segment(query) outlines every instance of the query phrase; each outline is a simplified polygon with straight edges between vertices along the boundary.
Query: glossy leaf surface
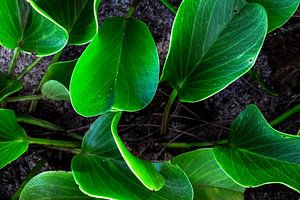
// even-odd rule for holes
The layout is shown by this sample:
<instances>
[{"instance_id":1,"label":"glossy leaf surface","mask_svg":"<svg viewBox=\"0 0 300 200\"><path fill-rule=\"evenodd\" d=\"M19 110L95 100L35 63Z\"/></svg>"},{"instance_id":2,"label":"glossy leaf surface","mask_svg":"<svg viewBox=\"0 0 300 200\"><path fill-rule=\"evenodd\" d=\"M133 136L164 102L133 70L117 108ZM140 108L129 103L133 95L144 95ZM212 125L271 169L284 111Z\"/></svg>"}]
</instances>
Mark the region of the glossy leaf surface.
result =
<instances>
[{"instance_id":1,"label":"glossy leaf surface","mask_svg":"<svg viewBox=\"0 0 300 200\"><path fill-rule=\"evenodd\" d=\"M123 159L116 145L111 132L111 124L115 114L109 113L98 118L91 127L85 136L82 147L82 152L72 159L72 171L76 181L79 185L81 190L90 195L96 197L111 199L128 200L167 200L165 199L175 200L179 199L186 200L193 200L193 191L189 181L184 172L179 167L172 165L168 162L161 164L156 164L157 169L164 176L166 183L162 189L156 192L148 190L136 177L131 171Z\"/></svg>"},{"instance_id":2,"label":"glossy leaf surface","mask_svg":"<svg viewBox=\"0 0 300 200\"><path fill-rule=\"evenodd\" d=\"M257 4L247 3L243 0L210 0L184 0L179 8L177 15L174 22L169 52L164 68L161 80L166 81L177 91L181 102L196 102L207 98L215 94L223 89L247 72L254 64L263 43L267 30L267 15L265 10L261 5Z\"/></svg>"},{"instance_id":3,"label":"glossy leaf surface","mask_svg":"<svg viewBox=\"0 0 300 200\"><path fill-rule=\"evenodd\" d=\"M194 191L194 200L214 199L231 200L243 200L245 188L244 188L236 183L220 168L215 159L213 153L213 149L201 149L190 152L182 154L172 159L172 163L178 165L187 175L192 184Z\"/></svg>"},{"instance_id":4,"label":"glossy leaf surface","mask_svg":"<svg viewBox=\"0 0 300 200\"><path fill-rule=\"evenodd\" d=\"M224 171L236 181L242 185L254 187L257 186L270 183L282 183L300 192L300 137L285 134L275 130L269 125L255 104L247 107L245 111L241 113L231 126L228 147L219 147L214 149L214 154L217 161Z\"/></svg>"},{"instance_id":5,"label":"glossy leaf surface","mask_svg":"<svg viewBox=\"0 0 300 200\"><path fill-rule=\"evenodd\" d=\"M23 88L23 86L21 82L17 80L14 80L9 77L4 73L1 70L0 72L0 102L1 102L7 97L12 94L17 92Z\"/></svg>"},{"instance_id":6,"label":"glossy leaf surface","mask_svg":"<svg viewBox=\"0 0 300 200\"><path fill-rule=\"evenodd\" d=\"M72 76L70 88L72 104L76 111L80 114L87 117L100 115L112 110L125 111L136 111L141 109L148 105L153 98L158 85L159 63L158 55L155 43L148 28L143 22L133 19L126 20L125 18L116 17L106 20L101 26L98 34L87 48L79 59Z\"/></svg>"},{"instance_id":7,"label":"glossy leaf surface","mask_svg":"<svg viewBox=\"0 0 300 200\"><path fill-rule=\"evenodd\" d=\"M98 30L98 25L97 16L98 8L100 4L100 0L39 0L29 0L33 3L36 3L37 7L38 8L46 13L55 21L63 27L69 34L69 39L68 43L71 45L81 45L91 41L94 36Z\"/></svg>"},{"instance_id":8,"label":"glossy leaf surface","mask_svg":"<svg viewBox=\"0 0 300 200\"><path fill-rule=\"evenodd\" d=\"M248 2L257 3L261 4L266 10L268 14L268 22L269 26L268 30L269 32L274 30L274 29L278 28L288 21L289 18L292 17L295 12L299 6L300 1L298 0L247 0Z\"/></svg>"},{"instance_id":9,"label":"glossy leaf surface","mask_svg":"<svg viewBox=\"0 0 300 200\"><path fill-rule=\"evenodd\" d=\"M22 155L28 148L29 143L28 138L28 137L25 132L25 131L17 122L15 114L12 110L4 109L0 109L0 150L1 154L0 163L0 169L2 168Z\"/></svg>"},{"instance_id":10,"label":"glossy leaf surface","mask_svg":"<svg viewBox=\"0 0 300 200\"><path fill-rule=\"evenodd\" d=\"M48 69L43 77L42 82L44 83L51 80L55 80L61 83L67 88L69 88L71 77L77 61L77 59L70 61L58 62L50 65Z\"/></svg>"},{"instance_id":11,"label":"glossy leaf surface","mask_svg":"<svg viewBox=\"0 0 300 200\"><path fill-rule=\"evenodd\" d=\"M144 161L133 155L127 149L120 137L119 138L117 127L121 117L121 113L118 113L114 118L112 124L112 134L114 138L116 144L123 158L131 170L136 176L148 189L156 191L161 189L164 185L165 181L163 177L157 170L153 163L149 161Z\"/></svg>"},{"instance_id":12,"label":"glossy leaf surface","mask_svg":"<svg viewBox=\"0 0 300 200\"><path fill-rule=\"evenodd\" d=\"M69 101L70 99L70 97L68 89L62 84L60 82L53 80L51 80L42 85L42 95L46 98L52 100L53 100L60 101L58 100Z\"/></svg>"},{"instance_id":13,"label":"glossy leaf surface","mask_svg":"<svg viewBox=\"0 0 300 200\"><path fill-rule=\"evenodd\" d=\"M53 171L44 172L36 176L29 181L26 185L22 191L20 195L20 200L41 200L39 199L48 200L88 200L95 199L88 196L83 193L79 190L78 186L75 182L73 176L71 172Z\"/></svg>"},{"instance_id":14,"label":"glossy leaf surface","mask_svg":"<svg viewBox=\"0 0 300 200\"><path fill-rule=\"evenodd\" d=\"M53 54L59 51L66 45L68 38L68 33L60 26L54 22L48 19L42 12L38 13L38 11L34 9L33 10L26 0L17 0L13 1L9 0L0 0L0 44L8 48L18 48L24 52L29 52L35 54L39 56L44 56L48 55Z\"/></svg>"}]
</instances>

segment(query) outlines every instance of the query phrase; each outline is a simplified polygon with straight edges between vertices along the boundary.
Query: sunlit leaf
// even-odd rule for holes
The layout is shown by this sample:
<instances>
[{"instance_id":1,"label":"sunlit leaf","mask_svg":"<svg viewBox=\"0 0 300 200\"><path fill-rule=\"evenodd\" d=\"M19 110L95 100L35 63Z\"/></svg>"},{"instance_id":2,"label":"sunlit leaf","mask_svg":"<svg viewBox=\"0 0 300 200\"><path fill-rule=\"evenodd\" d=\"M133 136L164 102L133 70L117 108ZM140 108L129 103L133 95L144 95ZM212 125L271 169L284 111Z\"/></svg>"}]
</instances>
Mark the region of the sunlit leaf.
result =
<instances>
[{"instance_id":1,"label":"sunlit leaf","mask_svg":"<svg viewBox=\"0 0 300 200\"><path fill-rule=\"evenodd\" d=\"M69 92L67 88L62 84L59 82L54 80L50 80L43 84L42 89L42 94L45 98L53 100L55 100L60 101L58 100L69 101L70 99Z\"/></svg>"},{"instance_id":2,"label":"sunlit leaf","mask_svg":"<svg viewBox=\"0 0 300 200\"><path fill-rule=\"evenodd\" d=\"M68 33L59 25L53 21L48 18L44 13L31 8L31 7L26 0L0 0L0 44L8 48L19 48L21 51L33 53L39 56L44 56L48 55L53 54L59 51L66 45L68 38Z\"/></svg>"},{"instance_id":3,"label":"sunlit leaf","mask_svg":"<svg viewBox=\"0 0 300 200\"><path fill-rule=\"evenodd\" d=\"M98 33L79 59L77 63L71 79L70 89L72 104L75 110L80 114L88 117L102 114L112 110L125 111L136 111L141 109L148 105L153 98L158 85L159 63L158 54L155 43L148 28L143 22L133 19L127 19L118 17L114 17L105 21L100 28Z\"/></svg>"},{"instance_id":4,"label":"sunlit leaf","mask_svg":"<svg viewBox=\"0 0 300 200\"><path fill-rule=\"evenodd\" d=\"M260 4L247 3L243 0L184 0L180 6L174 22L169 52L164 68L161 80L166 81L177 91L180 101L185 102L196 102L207 98L222 90L247 72L253 66L264 41L267 30L267 15L265 10Z\"/></svg>"},{"instance_id":5,"label":"sunlit leaf","mask_svg":"<svg viewBox=\"0 0 300 200\"><path fill-rule=\"evenodd\" d=\"M2 168L19 157L28 149L29 141L28 137L25 132L25 131L17 122L15 114L12 110L4 109L0 109L0 156L1 154L0 161L0 169Z\"/></svg>"},{"instance_id":6,"label":"sunlit leaf","mask_svg":"<svg viewBox=\"0 0 300 200\"><path fill-rule=\"evenodd\" d=\"M234 180L242 185L254 187L270 183L282 183L300 192L300 137L285 134L275 130L269 125L255 104L247 107L245 111L241 113L232 125L228 142L228 146L218 147L214 149L214 154L217 161L223 170Z\"/></svg>"}]
</instances>

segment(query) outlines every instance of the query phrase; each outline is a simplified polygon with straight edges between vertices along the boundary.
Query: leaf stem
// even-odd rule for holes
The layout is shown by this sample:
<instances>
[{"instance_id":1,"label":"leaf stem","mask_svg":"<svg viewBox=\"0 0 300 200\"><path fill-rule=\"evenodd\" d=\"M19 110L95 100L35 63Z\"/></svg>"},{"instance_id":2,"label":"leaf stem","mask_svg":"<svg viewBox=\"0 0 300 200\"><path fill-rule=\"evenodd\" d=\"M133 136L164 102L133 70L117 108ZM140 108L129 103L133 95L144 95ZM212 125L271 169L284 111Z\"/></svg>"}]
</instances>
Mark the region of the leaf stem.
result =
<instances>
[{"instance_id":1,"label":"leaf stem","mask_svg":"<svg viewBox=\"0 0 300 200\"><path fill-rule=\"evenodd\" d=\"M160 0L163 5L165 5L166 8L174 15L176 15L177 11L177 7L173 6L168 0Z\"/></svg>"},{"instance_id":2,"label":"leaf stem","mask_svg":"<svg viewBox=\"0 0 300 200\"><path fill-rule=\"evenodd\" d=\"M41 159L35 166L31 171L24 181L23 181L21 185L13 196L12 199L13 200L18 200L21 193L25 186L33 177L37 175L45 164L47 160Z\"/></svg>"},{"instance_id":3,"label":"leaf stem","mask_svg":"<svg viewBox=\"0 0 300 200\"><path fill-rule=\"evenodd\" d=\"M41 95L31 95L29 96L22 96L12 97L8 97L6 100L6 102L10 103L19 102L27 101L36 100L43 99L43 96Z\"/></svg>"},{"instance_id":4,"label":"leaf stem","mask_svg":"<svg viewBox=\"0 0 300 200\"><path fill-rule=\"evenodd\" d=\"M62 50L55 54L50 64L49 63L49 67L50 65L55 63L58 62L62 54L64 49L62 49ZM41 89L43 84L44 84L45 80L45 74L47 73L46 71L41 80L42 81L40 81L36 91L37 93L40 92ZM29 112L29 113L33 113L31 112L34 111L36 107L37 103L37 102L38 101L34 100L30 103Z\"/></svg>"},{"instance_id":5,"label":"leaf stem","mask_svg":"<svg viewBox=\"0 0 300 200\"><path fill-rule=\"evenodd\" d=\"M16 78L18 80L22 79L25 75L33 69L40 61L43 57L40 57L38 58L29 65L26 67L25 68Z\"/></svg>"},{"instance_id":6,"label":"leaf stem","mask_svg":"<svg viewBox=\"0 0 300 200\"><path fill-rule=\"evenodd\" d=\"M76 142L60 140L53 140L41 138L30 138L29 140L30 144L34 144L50 146L65 148L81 148L81 142Z\"/></svg>"},{"instance_id":7,"label":"leaf stem","mask_svg":"<svg viewBox=\"0 0 300 200\"><path fill-rule=\"evenodd\" d=\"M10 62L10 63L8 67L8 75L11 76L12 76L13 73L15 69L17 60L20 54L20 52L19 48L15 48L14 51L12 59Z\"/></svg>"},{"instance_id":8,"label":"leaf stem","mask_svg":"<svg viewBox=\"0 0 300 200\"><path fill-rule=\"evenodd\" d=\"M47 121L40 119L38 119L28 115L19 115L17 116L17 120L19 123L23 123L33 125L44 128L49 130L56 131L66 131L63 128L57 125Z\"/></svg>"},{"instance_id":9,"label":"leaf stem","mask_svg":"<svg viewBox=\"0 0 300 200\"><path fill-rule=\"evenodd\" d=\"M162 120L160 130L161 135L165 135L167 133L167 129L169 117L170 111L173 104L177 96L177 91L174 89L170 96L167 104L164 111Z\"/></svg>"},{"instance_id":10,"label":"leaf stem","mask_svg":"<svg viewBox=\"0 0 300 200\"><path fill-rule=\"evenodd\" d=\"M140 0L134 0L134 1L131 6L130 6L128 11L125 17L127 19L131 18L135 11L138 4L139 4Z\"/></svg>"},{"instance_id":11,"label":"leaf stem","mask_svg":"<svg viewBox=\"0 0 300 200\"><path fill-rule=\"evenodd\" d=\"M269 123L271 126L275 126L282 122L288 118L299 112L300 112L300 104L297 105L283 113L274 119Z\"/></svg>"},{"instance_id":12,"label":"leaf stem","mask_svg":"<svg viewBox=\"0 0 300 200\"><path fill-rule=\"evenodd\" d=\"M221 140L215 143L216 142L205 142L189 143L180 143L182 142L175 143L177 142L171 143L162 143L162 145L168 147L166 148L177 149L183 149L198 148L206 148L213 147L219 145L225 144L229 141L226 139L225 140Z\"/></svg>"}]
</instances>

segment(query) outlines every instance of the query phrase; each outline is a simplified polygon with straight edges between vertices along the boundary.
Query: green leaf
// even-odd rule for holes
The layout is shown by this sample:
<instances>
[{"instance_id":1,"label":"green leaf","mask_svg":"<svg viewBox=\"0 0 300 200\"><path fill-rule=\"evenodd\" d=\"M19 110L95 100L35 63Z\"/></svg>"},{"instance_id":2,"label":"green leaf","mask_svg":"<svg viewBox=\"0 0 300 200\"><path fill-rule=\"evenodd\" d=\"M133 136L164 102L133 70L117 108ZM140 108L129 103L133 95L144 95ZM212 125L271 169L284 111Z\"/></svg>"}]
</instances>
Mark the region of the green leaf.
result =
<instances>
[{"instance_id":1,"label":"green leaf","mask_svg":"<svg viewBox=\"0 0 300 200\"><path fill-rule=\"evenodd\" d=\"M4 109L0 109L0 164L0 169L2 168L22 155L28 148L29 142L28 137L25 132L25 131L17 122L15 114L12 110Z\"/></svg>"},{"instance_id":2,"label":"green leaf","mask_svg":"<svg viewBox=\"0 0 300 200\"><path fill-rule=\"evenodd\" d=\"M71 172L53 171L44 172L36 176L29 181L26 185L22 191L20 195L20 200L35 200L33 199L40 200L40 199L47 200L88 200L95 199L88 196L81 192L75 182Z\"/></svg>"},{"instance_id":3,"label":"green leaf","mask_svg":"<svg viewBox=\"0 0 300 200\"><path fill-rule=\"evenodd\" d=\"M159 61L158 54L155 43L148 28L143 22L133 19L128 19L117 17L106 20L101 26L98 34L84 52L78 61L72 76L70 87L71 99L74 109L80 114L87 117L96 116L112 110L123 111L136 111L142 109L150 103L154 96L158 85L159 65Z\"/></svg>"},{"instance_id":4,"label":"green leaf","mask_svg":"<svg viewBox=\"0 0 300 200\"><path fill-rule=\"evenodd\" d=\"M149 161L144 161L133 155L132 155L130 151L129 152L119 136L118 133L117 127L121 117L122 113L118 113L114 118L112 124L112 134L114 138L116 144L123 158L129 167L130 169L136 176L148 189L156 191L161 189L164 185L165 181L163 177L157 170L153 163Z\"/></svg>"},{"instance_id":5,"label":"green leaf","mask_svg":"<svg viewBox=\"0 0 300 200\"><path fill-rule=\"evenodd\" d=\"M176 16L173 27L170 48L164 68L161 80L166 81L177 91L181 102L196 102L207 98L217 93L225 88L244 74L253 66L264 41L267 30L267 15L265 9L260 5L251 3L247 3L243 0L229 0L224 2L224 0L184 0L181 5Z\"/></svg>"},{"instance_id":6,"label":"green leaf","mask_svg":"<svg viewBox=\"0 0 300 200\"><path fill-rule=\"evenodd\" d=\"M255 104L247 107L245 111L241 113L233 123L230 130L230 134L228 142L228 146L214 148L214 154L218 163L225 172L234 180L243 186L254 187L270 183L282 183L300 192L300 137L285 134L275 130L269 125Z\"/></svg>"},{"instance_id":7,"label":"green leaf","mask_svg":"<svg viewBox=\"0 0 300 200\"><path fill-rule=\"evenodd\" d=\"M69 88L71 78L72 74L73 71L77 62L77 59L70 61L58 62L50 65L42 79L42 83L44 83L51 80L55 80L61 83L67 88Z\"/></svg>"},{"instance_id":8,"label":"green leaf","mask_svg":"<svg viewBox=\"0 0 300 200\"><path fill-rule=\"evenodd\" d=\"M288 21L289 18L293 16L299 6L300 1L298 0L251 0L247 0L248 2L257 3L261 4L266 9L268 16L268 27L269 25L268 31L270 32L281 26Z\"/></svg>"},{"instance_id":9,"label":"green leaf","mask_svg":"<svg viewBox=\"0 0 300 200\"><path fill-rule=\"evenodd\" d=\"M12 94L17 92L23 88L23 86L21 82L20 81L11 79L11 78L1 71L0 72L0 102L1 102L7 97Z\"/></svg>"},{"instance_id":10,"label":"green leaf","mask_svg":"<svg viewBox=\"0 0 300 200\"><path fill-rule=\"evenodd\" d=\"M49 15L53 21L55 21L63 27L69 34L69 45L82 45L91 41L94 36L98 30L98 23L97 16L98 8L100 4L101 0L40 0L29 0L31 3L36 5L36 8L43 11Z\"/></svg>"},{"instance_id":11,"label":"green leaf","mask_svg":"<svg viewBox=\"0 0 300 200\"><path fill-rule=\"evenodd\" d=\"M53 80L49 80L51 81L47 81L44 85L43 83L42 90L42 95L46 98L52 100L53 100L60 101L58 100L69 101L70 99L69 92L67 88L62 84L60 82Z\"/></svg>"},{"instance_id":12,"label":"green leaf","mask_svg":"<svg viewBox=\"0 0 300 200\"><path fill-rule=\"evenodd\" d=\"M91 196L109 199L129 200L167 200L165 199L174 200L180 199L185 200L193 200L193 191L190 183L184 172L177 166L172 165L168 162L156 164L157 170L161 172L166 181L165 186L160 190L156 192L149 190L145 187L140 182L127 166L120 153L112 135L111 128L112 121L115 115L114 113L107 113L97 119L86 134L83 141L82 148L82 152L74 157L72 161L72 171L75 179L81 190L85 193Z\"/></svg>"},{"instance_id":13,"label":"green leaf","mask_svg":"<svg viewBox=\"0 0 300 200\"><path fill-rule=\"evenodd\" d=\"M244 188L236 183L220 168L215 159L213 153L213 149L201 149L182 154L172 159L172 163L178 165L187 175L192 184L195 193L194 200L211 200L215 199L230 200L243 200L245 188Z\"/></svg>"},{"instance_id":14,"label":"green leaf","mask_svg":"<svg viewBox=\"0 0 300 200\"><path fill-rule=\"evenodd\" d=\"M0 44L8 48L19 48L21 51L35 54L39 56L45 56L53 54L60 51L66 44L68 39L68 33L59 25L47 17L44 13L37 10L32 9L28 3L24 0L17 0L13 1L9 0L0 0Z\"/></svg>"}]
</instances>

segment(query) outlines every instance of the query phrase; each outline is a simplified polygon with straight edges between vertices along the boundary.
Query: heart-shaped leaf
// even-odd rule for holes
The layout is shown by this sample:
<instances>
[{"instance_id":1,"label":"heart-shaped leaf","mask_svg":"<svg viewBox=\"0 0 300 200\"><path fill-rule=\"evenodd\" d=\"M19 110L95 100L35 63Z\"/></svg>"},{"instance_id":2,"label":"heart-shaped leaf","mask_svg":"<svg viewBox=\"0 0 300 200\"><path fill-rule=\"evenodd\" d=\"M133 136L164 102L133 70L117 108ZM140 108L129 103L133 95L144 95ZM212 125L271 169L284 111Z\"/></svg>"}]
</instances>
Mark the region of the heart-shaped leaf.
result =
<instances>
[{"instance_id":1,"label":"heart-shaped leaf","mask_svg":"<svg viewBox=\"0 0 300 200\"><path fill-rule=\"evenodd\" d=\"M172 165L168 162L156 164L157 170L161 172L166 181L165 186L160 190L156 192L148 190L136 177L127 166L120 153L112 135L111 128L112 121L115 115L114 113L107 113L97 119L86 134L83 141L82 148L82 152L73 158L72 163L72 172L77 183L82 191L94 197L109 199L129 200L175 200L179 199L186 200L193 200L193 192L191 184L183 171L179 167Z\"/></svg>"},{"instance_id":2,"label":"heart-shaped leaf","mask_svg":"<svg viewBox=\"0 0 300 200\"><path fill-rule=\"evenodd\" d=\"M74 109L80 114L87 117L96 116L112 110L125 111L136 111L141 109L148 105L153 98L158 85L159 67L159 63L158 54L155 43L148 28L143 22L133 19L128 19L117 17L106 20L101 26L97 35L79 59L72 76L70 87L71 99Z\"/></svg>"},{"instance_id":3,"label":"heart-shaped leaf","mask_svg":"<svg viewBox=\"0 0 300 200\"><path fill-rule=\"evenodd\" d=\"M68 39L68 33L59 25L49 18L46 14L41 11L33 9L31 7L26 0L17 0L13 1L9 0L0 0L0 44L8 48L19 48L21 51L26 52L33 53L39 56L44 56L53 54L60 51L66 44Z\"/></svg>"},{"instance_id":4,"label":"heart-shaped leaf","mask_svg":"<svg viewBox=\"0 0 300 200\"><path fill-rule=\"evenodd\" d=\"M166 81L177 91L180 101L185 102L196 102L208 98L226 87L247 72L254 64L263 43L267 30L267 15L265 10L260 4L247 3L243 0L229 0L224 2L224 0L184 0L181 5L176 16L173 27L170 48L164 68L161 80Z\"/></svg>"},{"instance_id":5,"label":"heart-shaped leaf","mask_svg":"<svg viewBox=\"0 0 300 200\"><path fill-rule=\"evenodd\" d=\"M42 79L42 83L44 83L51 80L55 80L61 83L67 88L69 88L71 78L72 74L73 71L77 62L77 59L70 61L58 62L50 65Z\"/></svg>"},{"instance_id":6,"label":"heart-shaped leaf","mask_svg":"<svg viewBox=\"0 0 300 200\"><path fill-rule=\"evenodd\" d=\"M20 195L20 200L32 200L36 199L37 200L41 199L46 200L90 200L95 199L88 196L81 192L75 182L71 172L53 171L44 172L36 176L29 181L26 185L22 191Z\"/></svg>"},{"instance_id":7,"label":"heart-shaped leaf","mask_svg":"<svg viewBox=\"0 0 300 200\"><path fill-rule=\"evenodd\" d=\"M62 84L60 82L53 80L51 80L42 85L42 95L46 98L52 100L61 101L59 100L68 101L70 100L69 92L67 88Z\"/></svg>"},{"instance_id":8,"label":"heart-shaped leaf","mask_svg":"<svg viewBox=\"0 0 300 200\"><path fill-rule=\"evenodd\" d=\"M1 70L0 72L0 102L2 102L5 98L14 93L17 92L23 88L23 86L21 82L17 80L14 80L9 77L4 73Z\"/></svg>"},{"instance_id":9,"label":"heart-shaped leaf","mask_svg":"<svg viewBox=\"0 0 300 200\"><path fill-rule=\"evenodd\" d=\"M172 159L172 163L178 165L187 175L192 184L194 191L194 200L206 200L214 199L231 200L243 200L245 188L244 188L236 183L220 168L215 159L213 153L213 149L202 149L182 154Z\"/></svg>"},{"instance_id":10,"label":"heart-shaped leaf","mask_svg":"<svg viewBox=\"0 0 300 200\"><path fill-rule=\"evenodd\" d=\"M0 109L0 156L1 154L0 163L0 169L2 168L22 155L28 148L29 143L29 139L25 132L25 131L17 122L15 114L12 110L2 109Z\"/></svg>"},{"instance_id":11,"label":"heart-shaped leaf","mask_svg":"<svg viewBox=\"0 0 300 200\"><path fill-rule=\"evenodd\" d=\"M247 107L245 111L241 113L232 125L228 142L228 146L214 148L214 154L217 161L224 171L234 180L242 185L254 187L257 186L270 183L282 183L300 192L300 137L284 134L273 129L267 122L255 104Z\"/></svg>"},{"instance_id":12,"label":"heart-shaped leaf","mask_svg":"<svg viewBox=\"0 0 300 200\"><path fill-rule=\"evenodd\" d=\"M69 34L69 39L68 43L71 45L81 45L90 42L98 30L98 22L97 18L98 8L100 4L101 0L40 0L28 0L31 4L36 6L36 8L46 13L50 16L53 21L55 21L63 27Z\"/></svg>"},{"instance_id":13,"label":"heart-shaped leaf","mask_svg":"<svg viewBox=\"0 0 300 200\"><path fill-rule=\"evenodd\" d=\"M130 169L136 176L148 189L156 191L156 190L160 190L164 185L165 181L163 177L157 170L153 163L149 161L145 161L140 159L137 157L132 155L130 151L129 152L119 136L118 133L117 127L121 117L122 113L119 113L115 115L115 116L112 123L112 133L116 144L123 158L129 167Z\"/></svg>"},{"instance_id":14,"label":"heart-shaped leaf","mask_svg":"<svg viewBox=\"0 0 300 200\"><path fill-rule=\"evenodd\" d=\"M261 4L266 9L268 16L268 22L269 20L268 27L269 25L268 31L270 32L277 28L278 28L288 21L289 18L293 16L299 6L300 1L298 0L275 0L247 0L248 2L257 3Z\"/></svg>"}]
</instances>

